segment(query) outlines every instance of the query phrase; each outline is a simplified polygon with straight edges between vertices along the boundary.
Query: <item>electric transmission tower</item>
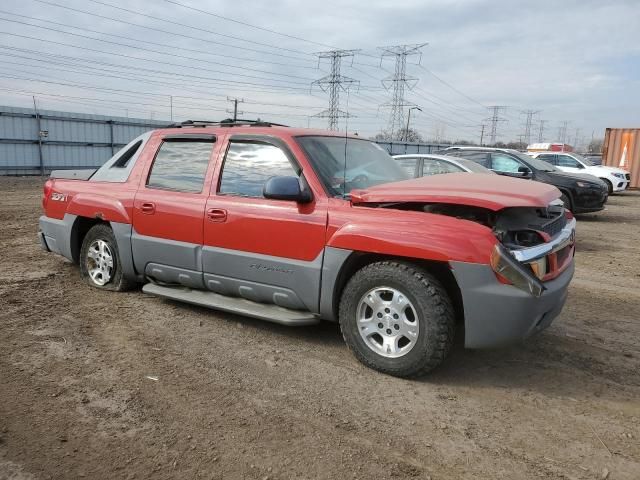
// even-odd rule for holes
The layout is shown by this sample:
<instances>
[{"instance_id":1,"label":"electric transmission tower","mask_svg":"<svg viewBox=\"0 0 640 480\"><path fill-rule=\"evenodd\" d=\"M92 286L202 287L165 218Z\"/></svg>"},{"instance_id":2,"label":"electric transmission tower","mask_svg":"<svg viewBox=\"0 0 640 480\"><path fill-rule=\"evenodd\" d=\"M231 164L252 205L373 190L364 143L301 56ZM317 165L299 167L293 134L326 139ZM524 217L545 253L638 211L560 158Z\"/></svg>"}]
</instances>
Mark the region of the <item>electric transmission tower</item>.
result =
<instances>
[{"instance_id":1,"label":"electric transmission tower","mask_svg":"<svg viewBox=\"0 0 640 480\"><path fill-rule=\"evenodd\" d=\"M389 130L392 140L396 132L401 132L405 125L405 107L412 107L417 105L406 101L405 96L405 89L413 90L419 79L415 77L408 76L406 72L407 60L408 56L419 56L419 64L422 53L420 49L428 43L421 44L403 45L380 47L381 53L381 64L385 57L394 57L395 61L395 70L393 74L382 80L383 86L388 90L392 90L393 94L391 102L388 102L380 106L390 108Z\"/></svg>"},{"instance_id":2,"label":"electric transmission tower","mask_svg":"<svg viewBox=\"0 0 640 480\"><path fill-rule=\"evenodd\" d=\"M569 123L570 122L565 120L559 128L558 133L558 135L560 143L565 144L567 139L567 128Z\"/></svg>"},{"instance_id":3,"label":"electric transmission tower","mask_svg":"<svg viewBox=\"0 0 640 480\"><path fill-rule=\"evenodd\" d=\"M354 84L359 83L357 80L344 76L340 72L342 59L346 57L353 57L358 50L331 50L317 53L319 62L323 59L329 59L331 62L331 70L329 74L313 82L312 87L316 85L323 91L329 93L329 108L313 116L324 118L328 118L328 126L329 130L338 130L338 118L349 118L349 113L340 109L339 98L340 100L340 91L345 91Z\"/></svg>"},{"instance_id":4,"label":"electric transmission tower","mask_svg":"<svg viewBox=\"0 0 640 480\"><path fill-rule=\"evenodd\" d=\"M539 127L538 142L542 143L543 142L543 138L544 126L547 121L542 119L540 120L539 121Z\"/></svg>"},{"instance_id":5,"label":"electric transmission tower","mask_svg":"<svg viewBox=\"0 0 640 480\"><path fill-rule=\"evenodd\" d=\"M497 131L498 123L506 121L506 119L501 117L499 113L506 111L507 106L501 106L497 105L487 107L491 113L491 117L483 119L491 122L490 137L490 144L494 145L496 143Z\"/></svg>"},{"instance_id":6,"label":"electric transmission tower","mask_svg":"<svg viewBox=\"0 0 640 480\"><path fill-rule=\"evenodd\" d=\"M524 140L527 142L528 146L531 142L531 132L533 121L533 117L541 111L527 110L520 113L526 115L525 126L525 131L523 135Z\"/></svg>"}]
</instances>

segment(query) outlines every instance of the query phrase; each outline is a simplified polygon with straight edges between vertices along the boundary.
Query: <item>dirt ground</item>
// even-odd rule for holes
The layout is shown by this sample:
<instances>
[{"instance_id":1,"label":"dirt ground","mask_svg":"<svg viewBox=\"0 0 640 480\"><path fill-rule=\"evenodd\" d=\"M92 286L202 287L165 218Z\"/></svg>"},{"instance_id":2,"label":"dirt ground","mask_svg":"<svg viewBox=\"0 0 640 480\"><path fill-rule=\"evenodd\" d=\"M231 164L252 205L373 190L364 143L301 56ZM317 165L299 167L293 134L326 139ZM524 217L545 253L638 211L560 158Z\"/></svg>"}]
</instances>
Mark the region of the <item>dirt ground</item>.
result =
<instances>
[{"instance_id":1,"label":"dirt ground","mask_svg":"<svg viewBox=\"0 0 640 480\"><path fill-rule=\"evenodd\" d=\"M546 332L522 345L491 351L466 351L459 346L441 369L419 382L387 377L361 366L347 350L334 324L303 328L290 328L149 297L140 292L108 293L83 285L77 267L58 256L41 251L36 235L42 185L38 179L0 178L0 479L88 478L327 479L358 478L506 479L537 478L640 480L640 191L612 197L605 211L578 219L577 271L564 312Z\"/></svg>"}]
</instances>

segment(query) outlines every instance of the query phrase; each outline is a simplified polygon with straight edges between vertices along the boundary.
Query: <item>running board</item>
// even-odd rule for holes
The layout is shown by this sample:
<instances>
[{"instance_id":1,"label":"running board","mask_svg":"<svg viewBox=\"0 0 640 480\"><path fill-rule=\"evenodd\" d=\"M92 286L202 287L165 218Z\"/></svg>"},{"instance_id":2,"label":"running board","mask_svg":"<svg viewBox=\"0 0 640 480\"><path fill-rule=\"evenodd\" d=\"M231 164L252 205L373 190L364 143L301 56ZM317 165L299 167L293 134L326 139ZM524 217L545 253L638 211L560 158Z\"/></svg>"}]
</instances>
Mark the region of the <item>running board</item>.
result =
<instances>
[{"instance_id":1,"label":"running board","mask_svg":"<svg viewBox=\"0 0 640 480\"><path fill-rule=\"evenodd\" d=\"M241 298L224 296L213 292L181 287L169 287L150 283L143 285L142 291L148 294L169 299L220 310L289 326L305 326L319 323L319 317L309 312L288 309L271 304L266 304L255 302Z\"/></svg>"}]
</instances>

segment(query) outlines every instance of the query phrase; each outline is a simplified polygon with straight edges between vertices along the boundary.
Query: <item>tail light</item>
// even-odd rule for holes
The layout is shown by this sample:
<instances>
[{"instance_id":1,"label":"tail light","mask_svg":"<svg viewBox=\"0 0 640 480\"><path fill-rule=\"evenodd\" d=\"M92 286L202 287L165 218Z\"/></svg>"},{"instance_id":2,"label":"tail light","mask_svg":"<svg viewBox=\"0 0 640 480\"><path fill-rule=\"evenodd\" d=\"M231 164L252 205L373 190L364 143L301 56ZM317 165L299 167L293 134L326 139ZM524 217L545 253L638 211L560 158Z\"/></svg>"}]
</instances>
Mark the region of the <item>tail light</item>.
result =
<instances>
[{"instance_id":1,"label":"tail light","mask_svg":"<svg viewBox=\"0 0 640 480\"><path fill-rule=\"evenodd\" d=\"M43 209L46 209L47 204L51 194L51 192L53 189L53 181L49 179L45 183L43 190L42 205Z\"/></svg>"}]
</instances>

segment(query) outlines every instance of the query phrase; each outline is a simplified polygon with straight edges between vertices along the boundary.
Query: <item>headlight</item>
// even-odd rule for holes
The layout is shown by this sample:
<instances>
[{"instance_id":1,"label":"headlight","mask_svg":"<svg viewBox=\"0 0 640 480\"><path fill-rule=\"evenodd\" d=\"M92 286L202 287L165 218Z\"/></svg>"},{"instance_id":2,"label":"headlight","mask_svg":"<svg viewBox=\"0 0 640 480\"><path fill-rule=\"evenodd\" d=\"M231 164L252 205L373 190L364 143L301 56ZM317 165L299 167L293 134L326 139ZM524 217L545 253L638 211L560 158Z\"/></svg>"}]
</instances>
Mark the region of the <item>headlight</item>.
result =
<instances>
[{"instance_id":1,"label":"headlight","mask_svg":"<svg viewBox=\"0 0 640 480\"><path fill-rule=\"evenodd\" d=\"M500 244L496 244L492 252L490 261L491 266L495 273L507 281L514 286L522 290L527 292L536 297L540 297L546 288L541 281L526 270L524 266L514 259L512 255Z\"/></svg>"},{"instance_id":2,"label":"headlight","mask_svg":"<svg viewBox=\"0 0 640 480\"><path fill-rule=\"evenodd\" d=\"M613 177L614 176L618 178L622 178L621 179L625 178L625 175L621 173L613 173Z\"/></svg>"}]
</instances>

